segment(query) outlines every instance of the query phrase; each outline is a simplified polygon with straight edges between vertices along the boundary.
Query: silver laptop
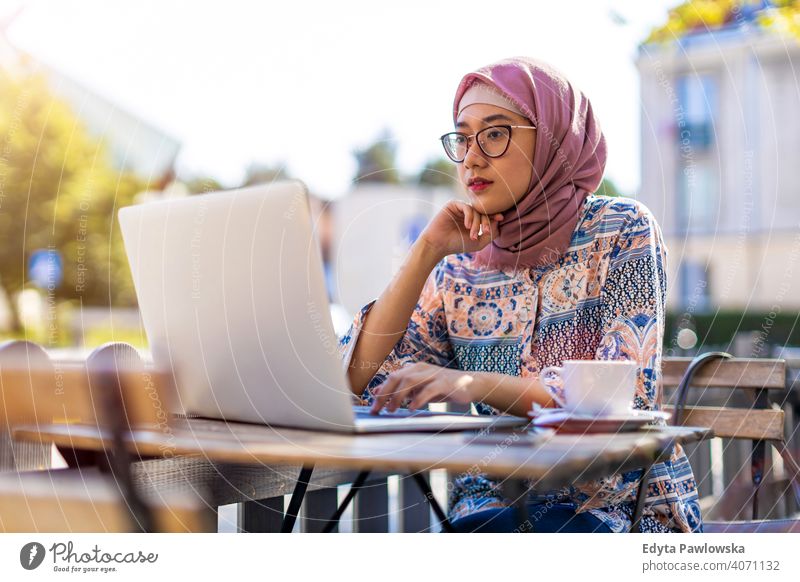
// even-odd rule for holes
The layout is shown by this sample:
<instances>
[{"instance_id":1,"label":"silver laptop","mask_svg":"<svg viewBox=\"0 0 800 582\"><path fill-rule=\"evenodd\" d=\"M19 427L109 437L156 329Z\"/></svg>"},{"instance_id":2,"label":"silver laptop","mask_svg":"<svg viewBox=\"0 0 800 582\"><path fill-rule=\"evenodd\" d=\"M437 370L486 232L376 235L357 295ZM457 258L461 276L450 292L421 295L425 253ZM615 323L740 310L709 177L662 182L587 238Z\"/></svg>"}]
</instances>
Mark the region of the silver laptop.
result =
<instances>
[{"instance_id":1,"label":"silver laptop","mask_svg":"<svg viewBox=\"0 0 800 582\"><path fill-rule=\"evenodd\" d=\"M143 321L155 364L168 367L174 372L178 395L178 413L236 421L343 432L430 431L472 429L526 424L527 420L508 415L488 416L436 413L428 411L370 414L366 408L353 406L352 394L339 353L329 309L319 245L313 232L306 187L300 181L286 181L240 189L151 202L119 210L119 219Z\"/></svg>"}]
</instances>

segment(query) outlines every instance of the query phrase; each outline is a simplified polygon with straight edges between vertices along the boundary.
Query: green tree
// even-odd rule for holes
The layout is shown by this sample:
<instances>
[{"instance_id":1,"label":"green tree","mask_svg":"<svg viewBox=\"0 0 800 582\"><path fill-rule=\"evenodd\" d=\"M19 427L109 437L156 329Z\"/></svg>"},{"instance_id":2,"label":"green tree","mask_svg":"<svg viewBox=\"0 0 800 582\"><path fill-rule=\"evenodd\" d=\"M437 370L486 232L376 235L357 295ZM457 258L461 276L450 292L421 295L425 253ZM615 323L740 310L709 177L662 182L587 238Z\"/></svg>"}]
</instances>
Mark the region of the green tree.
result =
<instances>
[{"instance_id":1,"label":"green tree","mask_svg":"<svg viewBox=\"0 0 800 582\"><path fill-rule=\"evenodd\" d=\"M248 186L258 184L268 184L274 181L287 179L290 177L286 169L284 164L279 164L274 166L258 163L251 163L247 170L245 179L242 186Z\"/></svg>"},{"instance_id":2,"label":"green tree","mask_svg":"<svg viewBox=\"0 0 800 582\"><path fill-rule=\"evenodd\" d=\"M800 0L774 0L773 4L775 7L771 10L759 12L758 21L763 27L786 33L794 37L800 41Z\"/></svg>"},{"instance_id":3,"label":"green tree","mask_svg":"<svg viewBox=\"0 0 800 582\"><path fill-rule=\"evenodd\" d=\"M401 181L396 166L396 142L390 130L384 129L375 142L363 148L353 152L357 165L355 181L360 182L375 182L396 184Z\"/></svg>"},{"instance_id":4,"label":"green tree","mask_svg":"<svg viewBox=\"0 0 800 582\"><path fill-rule=\"evenodd\" d=\"M118 208L132 203L136 194L147 187L146 183L131 174L114 170L102 141L91 137L72 110L51 92L44 77L36 74L13 75L0 68L0 231L4 240L0 247L0 279L11 297L30 284L27 280L27 262L32 252L38 249L55 249L61 253L64 267L63 282L53 291L53 299L75 299L86 305L130 305L136 300L116 219Z\"/></svg>"},{"instance_id":5,"label":"green tree","mask_svg":"<svg viewBox=\"0 0 800 582\"><path fill-rule=\"evenodd\" d=\"M452 186L457 183L457 178L456 165L449 160L444 158L436 158L428 161L424 166L416 177L416 183L420 185L429 186Z\"/></svg>"},{"instance_id":6,"label":"green tree","mask_svg":"<svg viewBox=\"0 0 800 582\"><path fill-rule=\"evenodd\" d=\"M195 176L185 181L184 183L190 194L199 194L217 191L226 189L219 181L212 177Z\"/></svg>"},{"instance_id":7,"label":"green tree","mask_svg":"<svg viewBox=\"0 0 800 582\"><path fill-rule=\"evenodd\" d=\"M652 30L644 43L663 42L670 42L687 34L712 30L731 23L744 14L755 16L754 21L763 28L789 34L800 40L800 0L774 0L764 5L761 0L688 0L669 10L666 22Z\"/></svg>"},{"instance_id":8,"label":"green tree","mask_svg":"<svg viewBox=\"0 0 800 582\"><path fill-rule=\"evenodd\" d=\"M605 196L618 197L623 195L619 190L613 181L607 178L604 178L596 192L597 194Z\"/></svg>"}]
</instances>

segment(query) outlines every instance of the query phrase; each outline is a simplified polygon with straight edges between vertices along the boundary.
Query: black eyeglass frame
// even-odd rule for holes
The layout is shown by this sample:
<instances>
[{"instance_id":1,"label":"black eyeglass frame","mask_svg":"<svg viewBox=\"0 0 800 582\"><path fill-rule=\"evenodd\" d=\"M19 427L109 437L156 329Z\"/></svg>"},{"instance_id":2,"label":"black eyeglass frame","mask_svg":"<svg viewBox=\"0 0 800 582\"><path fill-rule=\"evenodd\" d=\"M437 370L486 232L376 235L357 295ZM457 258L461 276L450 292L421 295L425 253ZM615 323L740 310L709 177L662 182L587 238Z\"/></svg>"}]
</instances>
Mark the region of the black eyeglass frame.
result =
<instances>
[{"instance_id":1,"label":"black eyeglass frame","mask_svg":"<svg viewBox=\"0 0 800 582\"><path fill-rule=\"evenodd\" d=\"M512 139L512 129L538 129L534 126L510 125L493 125L480 130L474 134L468 135L461 132L449 132L442 135L439 139L449 159L456 163L461 163L465 160L470 148L470 140L474 138L483 154L490 158L498 158L504 155L507 151ZM504 149L500 154L495 155L491 155L485 151L480 141L477 137L484 132L502 127L508 131L508 140ZM453 135L458 135L464 137L467 141L464 158L456 159L453 157L445 144L445 138Z\"/></svg>"}]
</instances>

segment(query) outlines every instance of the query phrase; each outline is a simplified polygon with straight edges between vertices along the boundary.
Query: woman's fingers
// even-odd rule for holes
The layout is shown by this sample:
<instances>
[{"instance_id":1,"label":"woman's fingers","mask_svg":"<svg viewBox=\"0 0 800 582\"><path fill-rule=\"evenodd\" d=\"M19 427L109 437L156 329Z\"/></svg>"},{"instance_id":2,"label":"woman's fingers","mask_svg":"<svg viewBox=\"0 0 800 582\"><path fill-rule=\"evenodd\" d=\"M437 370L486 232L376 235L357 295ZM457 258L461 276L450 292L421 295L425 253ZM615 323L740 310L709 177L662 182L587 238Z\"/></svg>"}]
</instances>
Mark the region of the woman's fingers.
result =
<instances>
[{"instance_id":1,"label":"woman's fingers","mask_svg":"<svg viewBox=\"0 0 800 582\"><path fill-rule=\"evenodd\" d=\"M386 402L385 409L390 412L394 412L398 408L402 402L403 396L399 390L395 390L390 396Z\"/></svg>"},{"instance_id":2,"label":"woman's fingers","mask_svg":"<svg viewBox=\"0 0 800 582\"><path fill-rule=\"evenodd\" d=\"M403 401L407 396L409 391L413 389L413 379L411 379L407 373L404 373L402 377L398 381L396 386L386 403L386 410L390 412L396 411L401 405Z\"/></svg>"},{"instance_id":3,"label":"woman's fingers","mask_svg":"<svg viewBox=\"0 0 800 582\"><path fill-rule=\"evenodd\" d=\"M477 241L491 231L492 222L503 220L503 213L496 213L490 216L481 213L470 204L460 201L455 201L453 208L462 213L464 228L468 231L468 235L471 240Z\"/></svg>"},{"instance_id":4,"label":"woman's fingers","mask_svg":"<svg viewBox=\"0 0 800 582\"><path fill-rule=\"evenodd\" d=\"M469 221L469 238L472 239L475 226L475 216L476 212L475 209L470 206L469 209L470 218Z\"/></svg>"},{"instance_id":5,"label":"woman's fingers","mask_svg":"<svg viewBox=\"0 0 800 582\"><path fill-rule=\"evenodd\" d=\"M473 208L470 207L472 210L468 226L470 239L477 240L487 235L491 232L492 221L499 221L503 220L503 216L501 213L497 213L489 217L488 215L482 214Z\"/></svg>"},{"instance_id":6,"label":"woman's fingers","mask_svg":"<svg viewBox=\"0 0 800 582\"><path fill-rule=\"evenodd\" d=\"M413 395L420 386L425 384L430 380L425 376L421 376L412 370L406 369L402 369L390 374L386 381L373 392L373 404L370 410L371 413L376 414L385 406L387 410L392 412L397 410L400 406L405 398Z\"/></svg>"},{"instance_id":7,"label":"woman's fingers","mask_svg":"<svg viewBox=\"0 0 800 582\"><path fill-rule=\"evenodd\" d=\"M473 209L473 222L471 232L471 238L475 240L479 239L479 234L481 226L481 222L482 216L477 210Z\"/></svg>"},{"instance_id":8,"label":"woman's fingers","mask_svg":"<svg viewBox=\"0 0 800 582\"><path fill-rule=\"evenodd\" d=\"M491 226L489 217L485 215L481 215L482 236L489 237L491 238Z\"/></svg>"},{"instance_id":9,"label":"woman's fingers","mask_svg":"<svg viewBox=\"0 0 800 582\"><path fill-rule=\"evenodd\" d=\"M463 202L459 202L459 208L463 214L464 226L467 229L469 229L471 225L472 214L472 210L471 206Z\"/></svg>"},{"instance_id":10,"label":"woman's fingers","mask_svg":"<svg viewBox=\"0 0 800 582\"><path fill-rule=\"evenodd\" d=\"M443 401L453 396L455 387L448 382L448 377L443 370L423 363L416 363L390 374L386 381L373 392L374 398L371 413L379 413L384 406L388 412L394 412L401 406L405 400L409 399L408 410L417 410L434 401Z\"/></svg>"},{"instance_id":11,"label":"woman's fingers","mask_svg":"<svg viewBox=\"0 0 800 582\"><path fill-rule=\"evenodd\" d=\"M402 405L403 400L414 397L429 384L434 380L433 374L426 375L414 374L413 376L407 375L402 382L402 387L395 391L394 395L387 404L387 411L394 412Z\"/></svg>"},{"instance_id":12,"label":"woman's fingers","mask_svg":"<svg viewBox=\"0 0 800 582\"><path fill-rule=\"evenodd\" d=\"M400 378L397 372L389 375L387 379L378 389L373 392L373 403L370 412L374 414L378 413L383 407L389 398L394 394L395 388L398 383Z\"/></svg>"}]
</instances>

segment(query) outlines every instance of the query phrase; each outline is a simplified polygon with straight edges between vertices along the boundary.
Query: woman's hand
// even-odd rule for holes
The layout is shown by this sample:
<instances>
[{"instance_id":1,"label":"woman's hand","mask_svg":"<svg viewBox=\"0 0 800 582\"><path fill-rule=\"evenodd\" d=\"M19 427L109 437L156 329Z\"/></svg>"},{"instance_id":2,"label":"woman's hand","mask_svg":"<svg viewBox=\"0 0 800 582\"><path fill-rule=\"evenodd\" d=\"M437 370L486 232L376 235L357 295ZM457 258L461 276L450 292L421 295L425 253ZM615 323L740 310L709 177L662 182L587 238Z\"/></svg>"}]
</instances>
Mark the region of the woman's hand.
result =
<instances>
[{"instance_id":1,"label":"woman's hand","mask_svg":"<svg viewBox=\"0 0 800 582\"><path fill-rule=\"evenodd\" d=\"M479 251L489 244L497 234L497 222L503 219L503 215L498 213L490 217L480 213L469 204L458 200L450 200L444 206L434 217L419 237L442 257L457 253Z\"/></svg>"},{"instance_id":2,"label":"woman's hand","mask_svg":"<svg viewBox=\"0 0 800 582\"><path fill-rule=\"evenodd\" d=\"M412 398L408 408L414 410L421 408L430 402L455 402L466 404L474 401L480 392L477 385L480 379L472 373L438 366L426 363L414 363L391 373L385 382L374 391L374 399L371 412L376 415L384 406L391 412L397 410L406 398Z\"/></svg>"}]
</instances>

